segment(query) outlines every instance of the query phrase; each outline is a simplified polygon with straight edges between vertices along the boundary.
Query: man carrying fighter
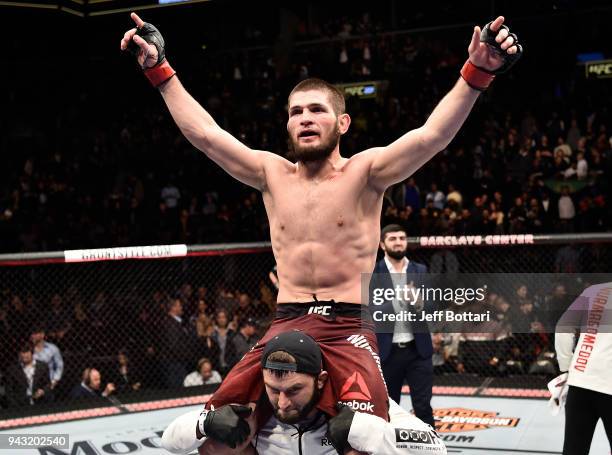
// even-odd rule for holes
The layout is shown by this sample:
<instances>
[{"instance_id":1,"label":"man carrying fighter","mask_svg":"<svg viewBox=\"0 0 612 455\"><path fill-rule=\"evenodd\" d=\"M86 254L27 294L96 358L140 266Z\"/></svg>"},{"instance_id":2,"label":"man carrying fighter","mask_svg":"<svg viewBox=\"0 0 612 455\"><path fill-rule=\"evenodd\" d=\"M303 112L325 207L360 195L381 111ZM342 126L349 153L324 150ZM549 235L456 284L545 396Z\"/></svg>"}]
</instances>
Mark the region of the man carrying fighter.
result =
<instances>
[{"instance_id":1,"label":"man carrying fighter","mask_svg":"<svg viewBox=\"0 0 612 455\"><path fill-rule=\"evenodd\" d=\"M238 423L233 431L249 434L248 439L239 448L244 455L257 453L269 455L281 455L303 453L314 455L328 455L343 454L346 449L355 449L371 455L388 455L447 454L446 447L433 429L392 401L390 408L390 422L366 413L356 412L343 405L338 415L332 418L315 407L321 391L328 377L319 346L310 336L299 330L279 334L267 343L262 356L261 366L267 399L274 409L274 414L255 435L244 421ZM250 408L239 405L228 405L219 409L219 417L199 419L199 411L190 412L176 418L163 433L162 444L165 449L175 454L189 454L203 444L206 432L216 425L215 420L234 417L227 408L231 407L240 414L250 414ZM206 415L214 411L203 411Z\"/></svg>"},{"instance_id":2,"label":"man carrying fighter","mask_svg":"<svg viewBox=\"0 0 612 455\"><path fill-rule=\"evenodd\" d=\"M266 343L278 333L295 328L303 329L320 344L329 374L316 407L333 416L337 402L349 402L358 409L388 419L387 393L380 367L373 327L362 308L361 274L373 271L380 232L380 215L385 188L404 180L450 143L465 120L479 95L492 81L497 73L507 71L523 52L515 35L510 34L501 16L483 28L475 27L468 50L469 57L454 88L444 97L423 126L407 133L388 146L369 149L348 159L340 155L339 138L348 131L351 120L346 112L343 94L332 85L317 79L308 79L298 84L289 95L289 115L287 127L296 164L274 154L247 147L218 126L209 114L188 93L165 58L164 41L158 30L132 13L136 27L126 32L121 42L121 49L133 51L146 76L160 92L173 118L187 139L236 179L261 191L269 219L271 239L279 276L278 308L275 321L259 343L233 369L207 405L209 409L232 403L255 403L264 391L259 362ZM260 417L271 411L264 405L255 409ZM243 441L224 441L233 444Z\"/></svg>"}]
</instances>

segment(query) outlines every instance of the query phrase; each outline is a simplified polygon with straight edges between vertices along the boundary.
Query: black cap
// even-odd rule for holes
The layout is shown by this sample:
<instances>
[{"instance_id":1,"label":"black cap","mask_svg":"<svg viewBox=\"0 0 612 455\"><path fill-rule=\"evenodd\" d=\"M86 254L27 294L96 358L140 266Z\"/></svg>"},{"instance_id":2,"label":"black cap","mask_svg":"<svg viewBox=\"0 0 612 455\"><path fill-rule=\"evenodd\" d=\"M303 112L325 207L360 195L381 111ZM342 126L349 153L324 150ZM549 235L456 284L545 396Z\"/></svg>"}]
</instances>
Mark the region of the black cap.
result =
<instances>
[{"instance_id":1,"label":"black cap","mask_svg":"<svg viewBox=\"0 0 612 455\"><path fill-rule=\"evenodd\" d=\"M289 371L318 375L322 369L322 356L320 348L316 341L311 337L302 331L294 330L277 335L267 342L262 355L262 368ZM292 355L296 360L296 364L289 364L281 362L267 361L269 355L277 351L282 351Z\"/></svg>"}]
</instances>

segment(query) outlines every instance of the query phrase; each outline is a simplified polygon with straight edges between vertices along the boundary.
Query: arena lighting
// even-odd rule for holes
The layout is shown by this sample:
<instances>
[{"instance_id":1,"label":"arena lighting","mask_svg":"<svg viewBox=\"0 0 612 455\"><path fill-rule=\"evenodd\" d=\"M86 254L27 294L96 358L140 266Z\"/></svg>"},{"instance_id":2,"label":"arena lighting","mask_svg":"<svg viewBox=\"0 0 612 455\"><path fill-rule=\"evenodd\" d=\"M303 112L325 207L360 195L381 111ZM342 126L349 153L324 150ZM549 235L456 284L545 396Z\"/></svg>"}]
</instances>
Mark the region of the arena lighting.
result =
<instances>
[{"instance_id":1,"label":"arena lighting","mask_svg":"<svg viewBox=\"0 0 612 455\"><path fill-rule=\"evenodd\" d=\"M56 10L81 17L89 17L136 11L200 3L212 1L210 0L52 0L20 1L0 0L0 6L20 8Z\"/></svg>"}]
</instances>

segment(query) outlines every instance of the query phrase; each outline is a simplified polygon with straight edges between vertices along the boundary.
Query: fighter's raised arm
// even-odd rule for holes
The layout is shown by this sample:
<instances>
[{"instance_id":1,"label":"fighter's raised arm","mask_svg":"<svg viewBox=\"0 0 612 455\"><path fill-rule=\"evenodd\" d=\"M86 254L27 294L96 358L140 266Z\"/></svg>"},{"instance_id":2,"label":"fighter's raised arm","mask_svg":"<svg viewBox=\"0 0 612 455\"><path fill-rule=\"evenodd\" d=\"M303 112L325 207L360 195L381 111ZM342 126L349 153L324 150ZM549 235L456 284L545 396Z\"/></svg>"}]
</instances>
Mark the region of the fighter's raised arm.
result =
<instances>
[{"instance_id":1,"label":"fighter's raised arm","mask_svg":"<svg viewBox=\"0 0 612 455\"><path fill-rule=\"evenodd\" d=\"M370 184L381 192L390 186L406 179L451 142L466 119L480 93L485 90L497 74L507 71L521 55L522 49L515 34L509 32L509 28L503 25L504 17L499 16L492 22L486 25L482 31L478 26L474 27L471 41L468 48L469 58L461 70L461 77L454 87L440 102L431 114L423 126L407 133L388 146L369 150L365 152L371 155Z\"/></svg>"},{"instance_id":2,"label":"fighter's raised arm","mask_svg":"<svg viewBox=\"0 0 612 455\"><path fill-rule=\"evenodd\" d=\"M162 36L156 27L143 21L136 13L130 14L136 26L125 33L121 43L121 50L130 50L136 55L138 62L153 85L159 89L175 122L187 139L197 148L203 152L237 180L261 190L265 184L264 159L270 153L251 149L243 144L219 126L210 115L184 88L165 57L165 44Z\"/></svg>"}]
</instances>

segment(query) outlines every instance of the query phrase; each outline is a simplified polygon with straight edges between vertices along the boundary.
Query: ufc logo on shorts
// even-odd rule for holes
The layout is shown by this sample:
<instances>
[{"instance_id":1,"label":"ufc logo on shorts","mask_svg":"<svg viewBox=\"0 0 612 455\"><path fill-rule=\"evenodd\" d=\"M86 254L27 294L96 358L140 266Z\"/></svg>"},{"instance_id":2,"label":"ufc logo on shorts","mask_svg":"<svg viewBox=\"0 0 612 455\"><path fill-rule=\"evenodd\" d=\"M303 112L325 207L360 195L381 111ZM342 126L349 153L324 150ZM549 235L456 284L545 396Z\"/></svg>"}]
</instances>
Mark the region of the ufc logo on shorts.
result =
<instances>
[{"instance_id":1,"label":"ufc logo on shorts","mask_svg":"<svg viewBox=\"0 0 612 455\"><path fill-rule=\"evenodd\" d=\"M325 306L311 306L308 310L308 314L317 314L327 316L329 316L331 311L331 306L327 305Z\"/></svg>"}]
</instances>

